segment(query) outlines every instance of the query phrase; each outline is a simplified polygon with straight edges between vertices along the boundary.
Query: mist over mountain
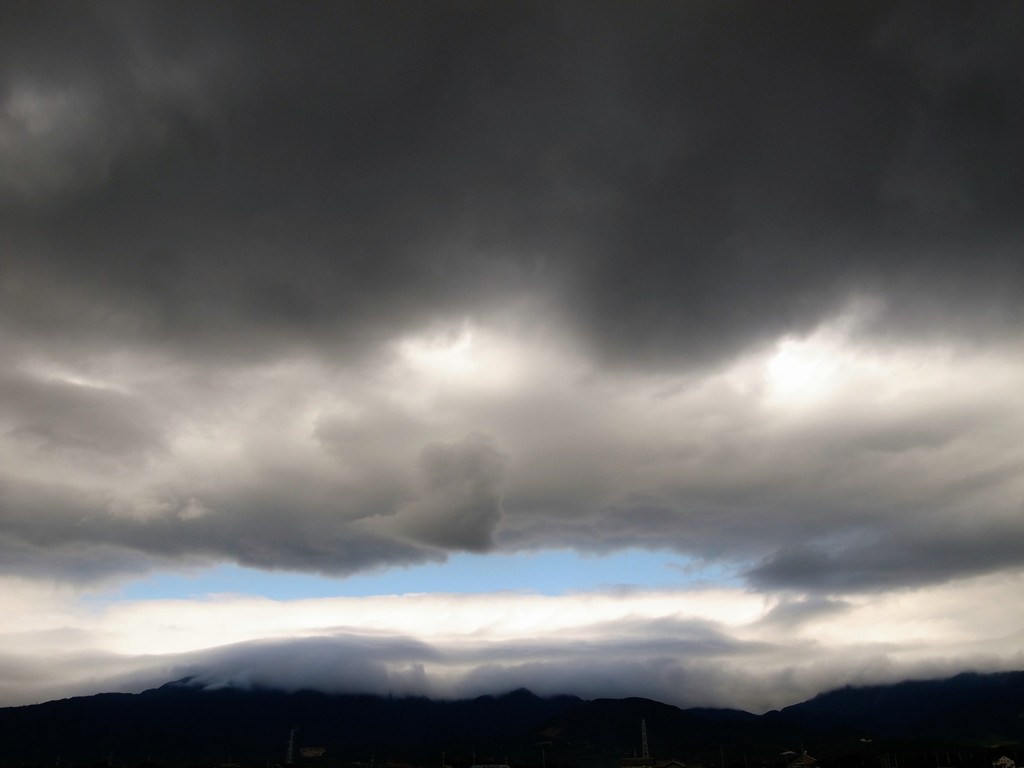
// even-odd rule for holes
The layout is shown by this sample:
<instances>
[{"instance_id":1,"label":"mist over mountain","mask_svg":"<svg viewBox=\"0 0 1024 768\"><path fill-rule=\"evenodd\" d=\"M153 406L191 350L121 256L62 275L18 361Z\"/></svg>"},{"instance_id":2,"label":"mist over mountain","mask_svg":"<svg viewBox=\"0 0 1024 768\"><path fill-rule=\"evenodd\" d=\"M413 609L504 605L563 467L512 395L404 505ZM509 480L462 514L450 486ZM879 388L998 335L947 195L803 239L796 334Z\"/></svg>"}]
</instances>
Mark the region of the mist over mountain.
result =
<instances>
[{"instance_id":1,"label":"mist over mountain","mask_svg":"<svg viewBox=\"0 0 1024 768\"><path fill-rule=\"evenodd\" d=\"M236 762L246 765L286 764L291 737L295 762L324 768L401 760L424 766L490 763L548 766L618 766L623 757L642 755L641 723L645 724L651 756L678 759L690 765L787 765L787 752L809 752L831 765L874 766L892 756L906 767L942 764L966 768L989 764L995 746L1001 754L1015 754L1024 738L1024 671L989 675L963 674L950 679L842 689L760 716L737 710L700 708L684 709L642 698L584 700L574 696L539 697L526 690L456 701L436 701L421 697L385 697L357 694L331 695L309 690L290 692L266 689L206 688L187 678L136 694L112 693L0 709L0 755L6 763L136 765L140 763L203 765ZM309 757L308 747L324 748L323 757Z\"/></svg>"}]
</instances>

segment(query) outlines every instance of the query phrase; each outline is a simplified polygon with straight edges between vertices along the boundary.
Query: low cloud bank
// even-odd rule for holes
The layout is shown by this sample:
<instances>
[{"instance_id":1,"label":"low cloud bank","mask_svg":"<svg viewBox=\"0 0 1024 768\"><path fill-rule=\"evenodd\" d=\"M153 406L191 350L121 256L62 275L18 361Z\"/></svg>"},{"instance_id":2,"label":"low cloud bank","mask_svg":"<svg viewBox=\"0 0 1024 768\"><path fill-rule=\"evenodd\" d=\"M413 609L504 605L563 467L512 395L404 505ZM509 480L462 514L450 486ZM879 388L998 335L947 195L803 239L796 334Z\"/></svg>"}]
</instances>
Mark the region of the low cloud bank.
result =
<instances>
[{"instance_id":1,"label":"low cloud bank","mask_svg":"<svg viewBox=\"0 0 1024 768\"><path fill-rule=\"evenodd\" d=\"M584 594L555 597L524 594L428 595L276 601L242 596L84 606L51 598L49 618L19 630L7 629L0 638L7 651L0 663L0 704L27 704L57 695L147 688L187 676L205 686L250 686L452 698L491 694L525 686L542 695L568 693L584 697L645 696L681 706L728 706L759 712L788 705L833 687L949 675L967 669L990 671L1023 668L1024 614L1012 609L1021 579L993 576L880 597L865 592L841 602L781 594L773 597L734 590L705 590Z\"/></svg>"}]
</instances>

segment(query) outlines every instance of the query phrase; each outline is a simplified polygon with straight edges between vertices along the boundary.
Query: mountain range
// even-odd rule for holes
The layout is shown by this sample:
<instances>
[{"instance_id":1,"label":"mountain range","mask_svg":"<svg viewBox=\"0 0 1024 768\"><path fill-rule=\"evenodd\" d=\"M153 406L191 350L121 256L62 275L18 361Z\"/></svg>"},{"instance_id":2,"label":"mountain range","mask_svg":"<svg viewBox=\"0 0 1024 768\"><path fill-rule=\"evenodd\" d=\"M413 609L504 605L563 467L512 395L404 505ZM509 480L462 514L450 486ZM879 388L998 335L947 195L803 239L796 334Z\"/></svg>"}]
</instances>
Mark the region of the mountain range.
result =
<instances>
[{"instance_id":1,"label":"mountain range","mask_svg":"<svg viewBox=\"0 0 1024 768\"><path fill-rule=\"evenodd\" d=\"M852 768L987 768L995 756L1007 755L1016 760L1024 740L1024 672L991 674L964 674L948 679L840 689L762 716L731 709L683 709L643 698L583 700L573 696L539 697L525 690L459 701L263 689L207 688L188 678L137 694L109 693L0 709L0 758L4 765L221 765L268 766L287 763L290 741L294 763L327 768L404 763L423 766L463 766L492 763L549 768L613 768L625 757L642 755L644 730L651 756L715 768L784 767L806 752L825 765Z\"/></svg>"}]
</instances>

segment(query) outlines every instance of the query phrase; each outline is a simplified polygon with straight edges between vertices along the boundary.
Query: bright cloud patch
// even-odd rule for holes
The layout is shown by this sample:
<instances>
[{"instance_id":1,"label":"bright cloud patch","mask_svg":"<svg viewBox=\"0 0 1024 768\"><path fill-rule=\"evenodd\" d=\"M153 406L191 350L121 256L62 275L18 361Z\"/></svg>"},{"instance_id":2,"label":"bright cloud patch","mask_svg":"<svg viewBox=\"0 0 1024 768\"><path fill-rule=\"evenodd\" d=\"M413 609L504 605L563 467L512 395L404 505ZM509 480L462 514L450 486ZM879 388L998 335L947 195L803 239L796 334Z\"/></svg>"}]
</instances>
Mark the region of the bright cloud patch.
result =
<instances>
[{"instance_id":1,"label":"bright cloud patch","mask_svg":"<svg viewBox=\"0 0 1024 768\"><path fill-rule=\"evenodd\" d=\"M471 595L432 594L281 601L226 595L194 599L97 603L87 610L53 592L7 580L7 600L33 600L36 616L29 625L2 633L7 663L0 681L5 705L35 700L64 685L85 693L108 686L139 687L191 673L210 684L266 684L294 688L313 686L339 691L403 692L451 698L527 686L540 693L576 693L583 696L644 695L684 706L710 703L760 711L794 702L827 685L892 681L907 676L945 675L954 663L982 670L1006 669L1018 663L1024 616L1002 610L1021 585L1017 578L990 577L883 598L858 594L837 602L788 597L769 599L745 591L721 589L589 593L559 596L504 593ZM55 657L57 665L28 689L20 688L14 667L43 669ZM99 659L102 665L87 672L84 665Z\"/></svg>"},{"instance_id":2,"label":"bright cloud patch","mask_svg":"<svg viewBox=\"0 0 1024 768\"><path fill-rule=\"evenodd\" d=\"M34 358L33 367L11 369L1 384L9 394L1 444L7 493L32 498L42 482L51 501L34 515L8 517L2 524L10 548L75 540L74 548L40 548L34 556L81 574L74 555L107 548L111 556L93 566L98 574L181 556L340 574L444 558L447 552L579 547L599 552L641 545L751 567L750 578L778 586L845 591L896 581L918 583L997 568L1024 557L1014 547L1021 496L1019 429L1024 427L1024 367L989 353L937 347L880 346L840 325L825 325L804 338L789 337L702 374L602 375L565 339L462 324L446 336L399 342L358 369L306 359L230 369L199 378L168 363L154 376L151 362L123 356L78 373L69 363ZM956 553L963 536L993 549ZM868 573L859 569L865 559L877 561Z\"/></svg>"}]
</instances>

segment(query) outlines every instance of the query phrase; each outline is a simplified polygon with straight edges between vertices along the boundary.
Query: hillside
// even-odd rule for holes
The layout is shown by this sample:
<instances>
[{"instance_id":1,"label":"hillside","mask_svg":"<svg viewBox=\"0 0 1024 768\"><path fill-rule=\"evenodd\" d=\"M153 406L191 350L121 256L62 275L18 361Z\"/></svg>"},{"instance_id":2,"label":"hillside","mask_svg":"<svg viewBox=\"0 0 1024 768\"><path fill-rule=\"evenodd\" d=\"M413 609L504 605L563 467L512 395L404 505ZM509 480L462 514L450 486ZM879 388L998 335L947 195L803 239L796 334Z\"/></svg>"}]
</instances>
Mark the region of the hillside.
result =
<instances>
[{"instance_id":1,"label":"hillside","mask_svg":"<svg viewBox=\"0 0 1024 768\"><path fill-rule=\"evenodd\" d=\"M285 762L289 733L295 728L296 759L325 768L400 760L428 766L445 763L457 767L489 762L544 766L609 768L641 750L640 722L645 720L651 754L704 765L785 766L784 752L806 751L836 765L885 767L885 755L898 754L900 768L947 766L987 766L991 756L983 748L1002 744L1001 753L1012 753L1024 740L1024 672L993 675L961 675L951 679L836 690L779 711L760 716L732 710L678 708L642 698L583 700L569 695L542 699L527 691L455 701L265 690L205 689L186 679L137 694L106 694L0 709L0 757L8 764L136 765L148 761L169 765L211 765L230 761L262 766ZM315 760L299 757L299 747L324 746L327 755Z\"/></svg>"}]
</instances>

